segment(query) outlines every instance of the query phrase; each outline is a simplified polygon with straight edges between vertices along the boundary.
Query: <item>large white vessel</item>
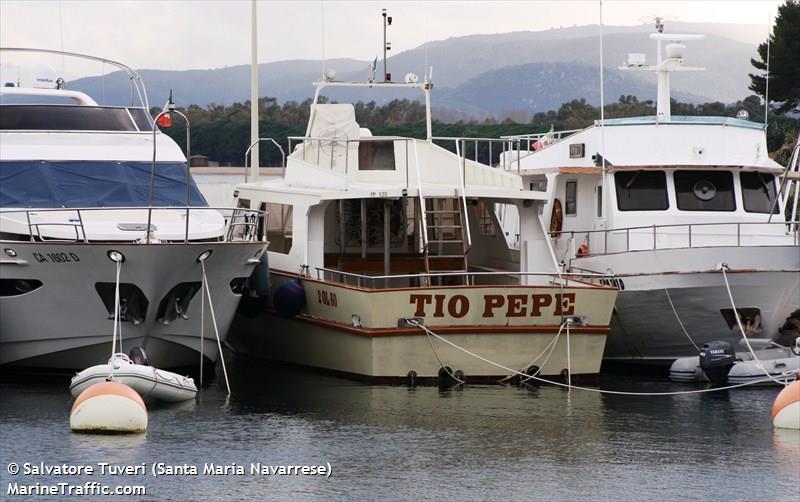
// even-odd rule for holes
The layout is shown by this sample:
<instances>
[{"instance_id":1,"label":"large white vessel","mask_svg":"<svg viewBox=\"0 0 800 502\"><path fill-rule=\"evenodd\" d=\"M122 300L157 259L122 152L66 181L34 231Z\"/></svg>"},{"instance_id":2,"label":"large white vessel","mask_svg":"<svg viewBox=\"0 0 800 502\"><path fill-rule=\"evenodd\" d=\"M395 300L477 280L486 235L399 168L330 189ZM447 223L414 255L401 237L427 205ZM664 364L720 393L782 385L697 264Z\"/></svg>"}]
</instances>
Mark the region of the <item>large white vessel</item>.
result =
<instances>
[{"instance_id":1,"label":"large white vessel","mask_svg":"<svg viewBox=\"0 0 800 502\"><path fill-rule=\"evenodd\" d=\"M585 376L598 374L616 289L599 284L597 276L577 277L560 274L539 215L545 194L524 189L520 176L474 162L434 144L430 126L430 84L409 76L406 83L348 83L325 80L318 82L306 135L292 140L284 177L237 185L237 205L270 212L268 228L270 275L274 293L268 311L238 316L229 344L238 351L374 382L416 380L497 380L512 373L476 356L510 368L552 378L561 375ZM319 104L319 92L328 87L411 89L424 94L428 114L427 139L373 136L356 122L353 104ZM525 245L518 250L509 249L493 210L498 202L518 206Z\"/></svg>"},{"instance_id":2,"label":"large white vessel","mask_svg":"<svg viewBox=\"0 0 800 502\"><path fill-rule=\"evenodd\" d=\"M697 354L703 343L714 339L735 342L742 337L733 310L735 304L748 336L780 338L779 328L788 317L800 315L800 256L798 237L798 166L786 171L768 156L764 125L740 118L671 115L669 89L670 72L701 69L684 67L685 47L681 42L700 36L659 33L650 35L659 44L657 65L646 66L643 54L632 54L624 69L655 71L658 76L657 116L599 120L584 130L509 138L517 147L503 155L505 168L522 175L528 188L546 191L548 204L541 217L548 226L558 259L567 270L613 273L621 290L614 312L605 358L618 361L667 364L679 357ZM504 227L512 244L522 242L513 210L504 212ZM725 268L734 303L732 303L721 269Z\"/></svg>"},{"instance_id":3,"label":"large white vessel","mask_svg":"<svg viewBox=\"0 0 800 502\"><path fill-rule=\"evenodd\" d=\"M201 352L212 362L219 356L212 322L216 321L223 342L244 288L267 244L257 233L264 225L264 214L254 210L209 208L190 176L184 154L174 141L154 127L143 84L134 70L113 61L73 54L29 49L1 49L5 58L16 54L53 55L100 62L127 72L137 104L125 107L101 106L85 93L65 89L62 79L37 78L39 84L28 88L12 80L0 87L0 365L35 368L82 369L110 357L117 277L119 281L123 350L143 346L159 368L199 365ZM201 285L204 267L211 296L205 303L205 332L201 334ZM116 260L121 260L118 277Z\"/></svg>"}]
</instances>

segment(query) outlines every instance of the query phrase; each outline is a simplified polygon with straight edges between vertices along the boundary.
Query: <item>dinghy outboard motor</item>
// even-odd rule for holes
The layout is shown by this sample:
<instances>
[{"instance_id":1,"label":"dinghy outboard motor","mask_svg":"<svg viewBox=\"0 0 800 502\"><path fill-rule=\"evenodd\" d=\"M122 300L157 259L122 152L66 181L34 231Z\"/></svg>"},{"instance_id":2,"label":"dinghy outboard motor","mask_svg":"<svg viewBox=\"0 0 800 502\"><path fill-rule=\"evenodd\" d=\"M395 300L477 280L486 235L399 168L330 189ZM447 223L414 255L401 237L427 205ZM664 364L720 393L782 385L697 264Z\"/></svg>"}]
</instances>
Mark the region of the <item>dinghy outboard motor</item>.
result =
<instances>
[{"instance_id":1,"label":"dinghy outboard motor","mask_svg":"<svg viewBox=\"0 0 800 502\"><path fill-rule=\"evenodd\" d=\"M136 346L131 349L129 353L129 358L133 363L138 365L149 366L151 365L148 357L146 353L142 347Z\"/></svg>"},{"instance_id":2,"label":"dinghy outboard motor","mask_svg":"<svg viewBox=\"0 0 800 502\"><path fill-rule=\"evenodd\" d=\"M727 376L729 372L736 360L736 356L733 346L729 342L723 341L712 341L703 344L699 357L700 362L700 366L707 377L713 384L721 384L727 382Z\"/></svg>"}]
</instances>

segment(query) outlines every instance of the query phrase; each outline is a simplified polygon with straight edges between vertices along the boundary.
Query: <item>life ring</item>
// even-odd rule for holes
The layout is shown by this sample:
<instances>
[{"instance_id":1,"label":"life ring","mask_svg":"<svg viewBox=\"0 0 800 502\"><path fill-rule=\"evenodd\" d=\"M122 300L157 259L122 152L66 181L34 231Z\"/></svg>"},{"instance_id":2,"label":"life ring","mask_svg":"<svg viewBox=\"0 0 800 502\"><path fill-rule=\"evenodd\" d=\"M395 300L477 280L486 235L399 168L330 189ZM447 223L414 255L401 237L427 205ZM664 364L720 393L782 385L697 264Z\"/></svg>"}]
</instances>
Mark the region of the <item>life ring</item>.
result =
<instances>
[{"instance_id":1,"label":"life ring","mask_svg":"<svg viewBox=\"0 0 800 502\"><path fill-rule=\"evenodd\" d=\"M560 233L562 229L563 221L563 215L562 206L559 199L555 197L553 204L553 208L551 214L550 224L549 229L550 233Z\"/></svg>"},{"instance_id":2,"label":"life ring","mask_svg":"<svg viewBox=\"0 0 800 502\"><path fill-rule=\"evenodd\" d=\"M589 246L587 242L582 242L584 243L581 243L576 253L576 257L584 257L589 255Z\"/></svg>"}]
</instances>

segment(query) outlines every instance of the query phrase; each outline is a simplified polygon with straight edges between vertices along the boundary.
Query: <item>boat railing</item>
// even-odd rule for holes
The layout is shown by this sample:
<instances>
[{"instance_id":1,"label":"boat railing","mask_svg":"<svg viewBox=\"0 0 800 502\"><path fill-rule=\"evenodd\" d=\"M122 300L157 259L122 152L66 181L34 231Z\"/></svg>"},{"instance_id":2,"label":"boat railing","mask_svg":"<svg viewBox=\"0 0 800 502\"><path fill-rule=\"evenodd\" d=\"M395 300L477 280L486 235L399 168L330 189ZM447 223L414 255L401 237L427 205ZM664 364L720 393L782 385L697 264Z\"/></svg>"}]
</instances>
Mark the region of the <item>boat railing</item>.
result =
<instances>
[{"instance_id":1,"label":"boat railing","mask_svg":"<svg viewBox=\"0 0 800 502\"><path fill-rule=\"evenodd\" d=\"M516 139L475 137L450 137L440 136L431 138L433 141L443 143L446 148L446 144L452 144L458 157L463 175L465 174L467 160L494 167L501 167L505 170L520 170L519 162L524 156L521 151L522 142Z\"/></svg>"},{"instance_id":2,"label":"boat railing","mask_svg":"<svg viewBox=\"0 0 800 502\"><path fill-rule=\"evenodd\" d=\"M786 237L791 237L791 245L800 246L800 221L782 222L766 222L699 223L655 225L607 229L552 232L551 237L554 241L557 256L564 259L574 256L593 256L643 250L676 249L728 246L736 247L749 246L771 246L788 245ZM783 232L767 233L759 233L748 231L767 224L772 229L784 227ZM580 244L586 244L589 250L581 251Z\"/></svg>"},{"instance_id":3,"label":"boat railing","mask_svg":"<svg viewBox=\"0 0 800 502\"><path fill-rule=\"evenodd\" d=\"M193 242L189 223L196 215L213 211L220 213L224 219L225 227L219 238L224 242L266 242L266 235L268 212L244 208L194 206L138 207L126 207L51 208L34 209L16 208L0 208L0 217L7 228L10 221L9 216L18 215L24 216L24 220L21 224L27 226L29 241L54 242L99 242L111 239L94 239L87 233L85 218L92 214L101 213L107 216L110 212L131 211L146 211L146 215L141 215L142 223L116 222L116 228L131 235L130 241L148 244L162 243ZM182 238L171 237L167 240L159 239L153 235L157 229L152 216L159 213L180 214L184 221ZM70 227L74 229L75 237L63 235L53 236L54 231L47 232L46 229L53 228ZM37 221L44 214L50 214L60 218L66 216L65 221Z\"/></svg>"},{"instance_id":4,"label":"boat railing","mask_svg":"<svg viewBox=\"0 0 800 502\"><path fill-rule=\"evenodd\" d=\"M249 145L244 155L244 163L245 175L244 180L246 184L248 181L248 175L249 171L253 166L250 165L250 160L251 150L259 145L263 142L274 145L279 151L281 155L281 167L283 170L283 174L285 174L286 162L286 153L280 144L272 137L266 138L258 138ZM291 150L291 142L290 144L290 152ZM255 167L260 168L260 165Z\"/></svg>"},{"instance_id":5,"label":"boat railing","mask_svg":"<svg viewBox=\"0 0 800 502\"><path fill-rule=\"evenodd\" d=\"M387 286L391 280L417 281L421 284L433 284L433 279L443 281L452 277L456 283L471 285L478 283L482 285L491 285L495 283L499 286L509 285L509 281L503 279L513 278L522 284L523 278L532 277L547 278L546 285L569 286L571 281L576 284L612 285L614 276L610 274L587 272L583 273L533 272L503 271L479 271L465 272L461 271L379 275L370 275L325 268L316 266L316 279L367 289L393 289Z\"/></svg>"}]
</instances>

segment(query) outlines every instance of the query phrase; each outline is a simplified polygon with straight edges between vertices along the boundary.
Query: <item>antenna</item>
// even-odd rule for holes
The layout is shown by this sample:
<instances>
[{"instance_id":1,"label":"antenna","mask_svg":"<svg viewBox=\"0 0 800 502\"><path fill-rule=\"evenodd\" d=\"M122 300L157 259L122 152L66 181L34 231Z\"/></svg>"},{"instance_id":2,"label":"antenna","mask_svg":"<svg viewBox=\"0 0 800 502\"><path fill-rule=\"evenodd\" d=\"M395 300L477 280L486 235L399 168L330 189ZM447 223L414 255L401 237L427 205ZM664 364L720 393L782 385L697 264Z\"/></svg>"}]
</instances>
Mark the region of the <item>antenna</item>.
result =
<instances>
[{"instance_id":1,"label":"antenna","mask_svg":"<svg viewBox=\"0 0 800 502\"><path fill-rule=\"evenodd\" d=\"M603 191L601 203L602 205L602 219L608 218L607 207L607 195L609 192L605 187L607 179L606 176L607 171L606 164L605 138L604 133L604 49L603 16L603 5L602 0L600 0L599 5L600 46L600 128L601 142L602 172L602 179L601 186ZM603 224L603 228L607 227Z\"/></svg>"},{"instance_id":2,"label":"antenna","mask_svg":"<svg viewBox=\"0 0 800 502\"><path fill-rule=\"evenodd\" d=\"M325 43L325 4L324 0L320 0L321 10L321 41L322 63L322 75L325 79L326 71Z\"/></svg>"},{"instance_id":3,"label":"antenna","mask_svg":"<svg viewBox=\"0 0 800 502\"><path fill-rule=\"evenodd\" d=\"M768 15L768 19L767 48L766 69L765 82L765 100L764 123L764 129L766 129L768 124L768 116L769 102L768 98L769 92L769 80L770 50L771 28L772 21L771 20L771 15Z\"/></svg>"},{"instance_id":4,"label":"antenna","mask_svg":"<svg viewBox=\"0 0 800 502\"><path fill-rule=\"evenodd\" d=\"M387 27L392 24L392 17L387 15L387 10L382 8L383 26L383 60L384 78L384 82L391 82L391 75L387 69L387 51L391 50L391 46L390 42L387 42Z\"/></svg>"},{"instance_id":5,"label":"antenna","mask_svg":"<svg viewBox=\"0 0 800 502\"><path fill-rule=\"evenodd\" d=\"M259 109L258 96L258 91L257 32L258 23L257 14L257 0L252 0L251 21L251 95L250 105L251 119L250 133L251 143L259 141L259 120L258 113ZM259 149L255 148L250 157L251 178L257 182L259 175Z\"/></svg>"}]
</instances>

